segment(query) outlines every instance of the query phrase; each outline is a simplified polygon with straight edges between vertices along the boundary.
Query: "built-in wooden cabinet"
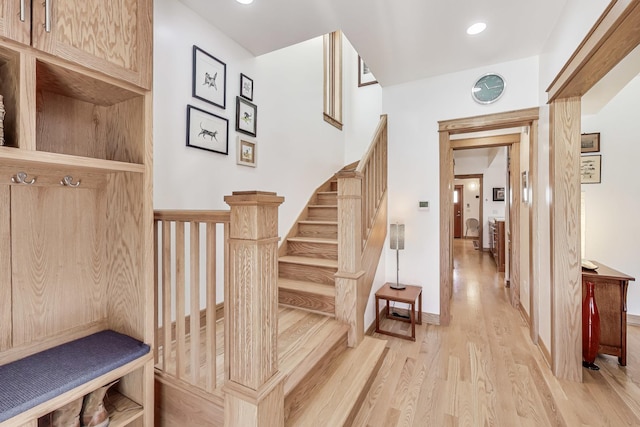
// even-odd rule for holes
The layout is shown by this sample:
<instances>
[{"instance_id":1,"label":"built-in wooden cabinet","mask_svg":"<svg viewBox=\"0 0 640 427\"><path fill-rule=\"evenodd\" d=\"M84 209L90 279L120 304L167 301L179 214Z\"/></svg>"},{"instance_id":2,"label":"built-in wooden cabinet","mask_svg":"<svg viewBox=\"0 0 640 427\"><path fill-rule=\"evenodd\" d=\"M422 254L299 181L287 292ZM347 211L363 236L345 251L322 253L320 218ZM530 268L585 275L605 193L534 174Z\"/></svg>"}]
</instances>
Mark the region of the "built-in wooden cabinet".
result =
<instances>
[{"instance_id":1,"label":"built-in wooden cabinet","mask_svg":"<svg viewBox=\"0 0 640 427\"><path fill-rule=\"evenodd\" d=\"M504 220L493 218L489 219L489 240L490 250L497 267L498 272L505 272L505 224Z\"/></svg>"},{"instance_id":2,"label":"built-in wooden cabinet","mask_svg":"<svg viewBox=\"0 0 640 427\"><path fill-rule=\"evenodd\" d=\"M3 0L0 6L0 36L22 43L72 62L78 63L116 78L127 81L145 88L151 88L152 52L148 47L152 45L152 0L119 0L115 1L93 0Z\"/></svg>"},{"instance_id":3,"label":"built-in wooden cabinet","mask_svg":"<svg viewBox=\"0 0 640 427\"><path fill-rule=\"evenodd\" d=\"M20 21L20 0L0 1L0 89L6 112L4 122L5 146L0 146L0 366L64 343L108 328L127 335L154 347L152 159L151 132L152 121L151 74L151 27L152 5L151 0L50 0L51 34L43 29L44 8L41 2L25 0L25 22ZM153 360L151 352L128 370L118 372L117 397L136 409L114 425L153 425ZM29 414L28 422L36 426L41 409ZM74 398L90 391L80 386ZM23 29L29 28L25 41Z\"/></svg>"}]
</instances>

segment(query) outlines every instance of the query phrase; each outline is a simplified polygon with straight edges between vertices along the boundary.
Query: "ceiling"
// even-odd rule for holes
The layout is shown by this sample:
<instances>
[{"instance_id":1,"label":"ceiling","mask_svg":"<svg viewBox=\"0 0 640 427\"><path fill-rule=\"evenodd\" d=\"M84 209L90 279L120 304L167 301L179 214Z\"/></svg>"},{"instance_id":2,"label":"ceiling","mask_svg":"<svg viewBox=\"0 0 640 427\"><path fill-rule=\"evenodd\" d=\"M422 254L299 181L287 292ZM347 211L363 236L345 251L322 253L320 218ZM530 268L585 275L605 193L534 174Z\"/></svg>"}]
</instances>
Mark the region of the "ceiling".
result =
<instances>
[{"instance_id":1,"label":"ceiling","mask_svg":"<svg viewBox=\"0 0 640 427\"><path fill-rule=\"evenodd\" d=\"M537 0L534 4L529 0L257 0L252 5L242 5L233 0L180 0L247 50L257 56L304 41L340 29L363 58L383 87L428 77L536 55L540 52L567 0ZM477 36L468 36L465 31L468 26L479 21L487 22L487 30Z\"/></svg>"}]
</instances>

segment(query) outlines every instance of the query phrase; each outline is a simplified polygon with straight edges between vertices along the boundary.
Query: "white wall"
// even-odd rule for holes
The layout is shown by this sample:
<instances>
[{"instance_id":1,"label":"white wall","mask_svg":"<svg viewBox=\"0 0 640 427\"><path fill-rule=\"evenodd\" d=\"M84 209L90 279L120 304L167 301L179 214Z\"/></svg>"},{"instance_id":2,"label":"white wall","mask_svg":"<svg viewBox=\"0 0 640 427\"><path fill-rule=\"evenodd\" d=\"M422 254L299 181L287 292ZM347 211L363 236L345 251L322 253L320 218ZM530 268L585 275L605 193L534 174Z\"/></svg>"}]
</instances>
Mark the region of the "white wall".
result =
<instances>
[{"instance_id":1,"label":"white wall","mask_svg":"<svg viewBox=\"0 0 640 427\"><path fill-rule=\"evenodd\" d=\"M584 257L591 260L596 260L610 267L637 278L640 282L640 246L640 229L637 225L637 217L640 210L640 186L634 176L637 170L636 160L640 157L640 145L637 140L640 133L640 121L637 116L640 111L640 77L636 77L596 115L582 117L582 129L583 133L600 132L601 142L600 153L588 153L601 155L601 184L582 184L585 200L586 225L585 236L586 250ZM640 287L631 281L628 292L628 314L640 315Z\"/></svg>"},{"instance_id":2,"label":"white wall","mask_svg":"<svg viewBox=\"0 0 640 427\"><path fill-rule=\"evenodd\" d=\"M538 105L538 57L524 59L450 74L399 85L383 88L383 111L389 115L389 222L400 220L406 224L406 239L401 261L404 266L400 272L400 279L405 283L423 285L423 312L439 314L439 291L440 285L439 254L439 176L438 121L457 118L528 108ZM497 72L507 79L507 89L503 97L496 103L488 106L477 104L471 99L470 90L475 80L481 75L489 71ZM417 211L418 200L430 200L430 211ZM387 265L395 265L394 253L386 248ZM387 281L393 277L392 270L387 269Z\"/></svg>"}]
</instances>

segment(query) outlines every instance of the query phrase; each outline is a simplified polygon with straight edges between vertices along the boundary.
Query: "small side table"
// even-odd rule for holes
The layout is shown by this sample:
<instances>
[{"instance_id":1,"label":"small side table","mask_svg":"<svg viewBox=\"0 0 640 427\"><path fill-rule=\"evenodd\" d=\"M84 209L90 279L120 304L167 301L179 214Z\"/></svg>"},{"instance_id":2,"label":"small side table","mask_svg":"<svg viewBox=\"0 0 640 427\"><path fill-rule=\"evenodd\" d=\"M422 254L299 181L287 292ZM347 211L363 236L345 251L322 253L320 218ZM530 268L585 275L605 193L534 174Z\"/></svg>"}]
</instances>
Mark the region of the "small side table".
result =
<instances>
[{"instance_id":1,"label":"small side table","mask_svg":"<svg viewBox=\"0 0 640 427\"><path fill-rule=\"evenodd\" d=\"M416 341L415 324L422 325L422 287L418 286L408 285L402 290L396 290L391 288L391 283L387 283L375 293L376 328L375 332L395 337ZM385 314L386 318L407 322L411 323L411 336L396 333L380 329L379 299L386 300L386 307ZM405 303L410 305L409 315L409 319L390 316L390 301ZM418 313L416 322L416 299L418 302Z\"/></svg>"}]
</instances>

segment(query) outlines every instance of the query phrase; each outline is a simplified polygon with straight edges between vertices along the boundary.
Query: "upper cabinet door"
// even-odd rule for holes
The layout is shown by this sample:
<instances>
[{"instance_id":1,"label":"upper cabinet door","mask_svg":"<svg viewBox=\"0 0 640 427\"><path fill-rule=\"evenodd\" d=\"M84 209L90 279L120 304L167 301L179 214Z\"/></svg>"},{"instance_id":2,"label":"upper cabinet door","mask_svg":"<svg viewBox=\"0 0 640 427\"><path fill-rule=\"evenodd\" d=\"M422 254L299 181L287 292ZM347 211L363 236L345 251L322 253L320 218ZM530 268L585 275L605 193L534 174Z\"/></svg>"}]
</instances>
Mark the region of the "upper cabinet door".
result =
<instances>
[{"instance_id":1,"label":"upper cabinet door","mask_svg":"<svg viewBox=\"0 0 640 427\"><path fill-rule=\"evenodd\" d=\"M33 23L32 46L38 49L132 83L147 89L151 87L152 57L152 0L44 0L33 0Z\"/></svg>"},{"instance_id":2,"label":"upper cabinet door","mask_svg":"<svg viewBox=\"0 0 640 427\"><path fill-rule=\"evenodd\" d=\"M30 44L31 14L31 0L2 0L0 3L0 36L4 37L26 44Z\"/></svg>"}]
</instances>

